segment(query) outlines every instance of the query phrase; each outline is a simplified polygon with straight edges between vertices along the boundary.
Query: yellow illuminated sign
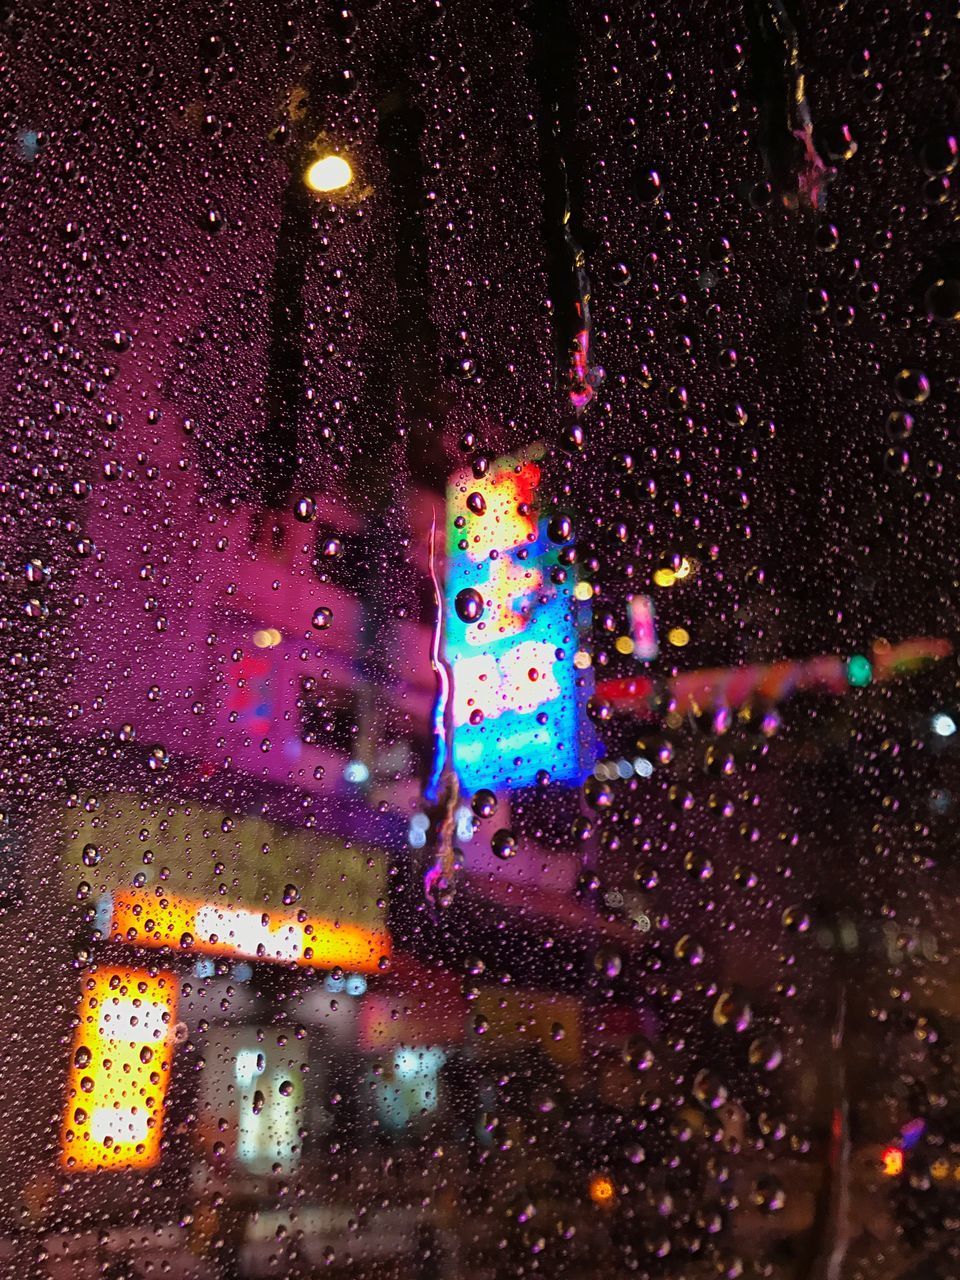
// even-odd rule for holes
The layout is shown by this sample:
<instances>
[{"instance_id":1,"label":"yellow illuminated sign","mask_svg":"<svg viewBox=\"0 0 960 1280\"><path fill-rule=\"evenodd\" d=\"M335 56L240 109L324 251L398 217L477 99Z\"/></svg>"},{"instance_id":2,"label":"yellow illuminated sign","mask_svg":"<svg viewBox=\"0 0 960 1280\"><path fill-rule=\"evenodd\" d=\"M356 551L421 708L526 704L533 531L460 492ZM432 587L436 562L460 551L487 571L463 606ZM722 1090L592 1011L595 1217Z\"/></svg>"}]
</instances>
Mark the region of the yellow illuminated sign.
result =
<instances>
[{"instance_id":1,"label":"yellow illuminated sign","mask_svg":"<svg viewBox=\"0 0 960 1280\"><path fill-rule=\"evenodd\" d=\"M159 889L122 890L114 894L110 936L133 945L247 958L324 969L340 966L355 972L379 972L381 960L390 955L391 941L388 933L334 920L308 917L302 911L257 910L185 898Z\"/></svg>"},{"instance_id":2,"label":"yellow illuminated sign","mask_svg":"<svg viewBox=\"0 0 960 1280\"><path fill-rule=\"evenodd\" d=\"M84 977L67 1089L67 1102L61 1133L60 1163L67 1171L86 1172L104 1169L134 1169L151 1167L159 1159L164 1107L173 1053L178 986L174 974L124 968L102 968Z\"/></svg>"}]
</instances>

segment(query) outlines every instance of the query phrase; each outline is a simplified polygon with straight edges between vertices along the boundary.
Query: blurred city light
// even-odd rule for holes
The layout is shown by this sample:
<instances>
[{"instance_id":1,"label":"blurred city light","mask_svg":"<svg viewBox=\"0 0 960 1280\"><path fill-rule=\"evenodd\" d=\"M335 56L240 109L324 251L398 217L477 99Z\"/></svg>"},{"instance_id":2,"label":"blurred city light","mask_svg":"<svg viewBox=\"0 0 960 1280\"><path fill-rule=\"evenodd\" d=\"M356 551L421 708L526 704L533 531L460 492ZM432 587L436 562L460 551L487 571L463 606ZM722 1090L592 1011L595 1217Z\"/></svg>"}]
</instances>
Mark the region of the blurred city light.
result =
<instances>
[{"instance_id":1,"label":"blurred city light","mask_svg":"<svg viewBox=\"0 0 960 1280\"><path fill-rule=\"evenodd\" d=\"M847 678L852 687L865 687L870 684L873 674L872 664L866 656L859 654L855 654L848 661L846 666Z\"/></svg>"},{"instance_id":2,"label":"blurred city light","mask_svg":"<svg viewBox=\"0 0 960 1280\"><path fill-rule=\"evenodd\" d=\"M275 647L281 643L282 639L282 635L280 631L275 628L267 628L265 629L259 629L254 632L253 639L254 645L258 648L270 648Z\"/></svg>"},{"instance_id":3,"label":"blurred city light","mask_svg":"<svg viewBox=\"0 0 960 1280\"><path fill-rule=\"evenodd\" d=\"M163 1113L174 1041L178 985L173 975L136 969L103 969L84 979L79 1009L61 1138L61 1165L69 1171L150 1167L159 1160Z\"/></svg>"},{"instance_id":4,"label":"blurred city light","mask_svg":"<svg viewBox=\"0 0 960 1280\"><path fill-rule=\"evenodd\" d=\"M641 661L650 662L657 658L659 650L656 631L656 616L652 598L647 595L637 595L630 598L628 605L628 612L632 642L630 650Z\"/></svg>"},{"instance_id":5,"label":"blurred city light","mask_svg":"<svg viewBox=\"0 0 960 1280\"><path fill-rule=\"evenodd\" d=\"M343 768L343 778L349 783L360 785L368 781L370 776L370 772L368 767L364 762L355 760L350 762Z\"/></svg>"},{"instance_id":6,"label":"blurred city light","mask_svg":"<svg viewBox=\"0 0 960 1280\"><path fill-rule=\"evenodd\" d=\"M590 1199L596 1204L603 1206L609 1205L615 1197L615 1188L611 1179L607 1175L597 1174L590 1179L589 1186Z\"/></svg>"},{"instance_id":7,"label":"blurred city light","mask_svg":"<svg viewBox=\"0 0 960 1280\"><path fill-rule=\"evenodd\" d=\"M931 722L931 727L934 733L941 737L949 737L956 733L957 729L956 721L950 715L944 712L941 712L934 715Z\"/></svg>"},{"instance_id":8,"label":"blurred city light","mask_svg":"<svg viewBox=\"0 0 960 1280\"><path fill-rule=\"evenodd\" d=\"M353 181L353 171L348 161L341 156L333 154L326 154L313 161L306 171L305 182L309 189L318 193L326 193L343 189Z\"/></svg>"},{"instance_id":9,"label":"blurred city light","mask_svg":"<svg viewBox=\"0 0 960 1280\"><path fill-rule=\"evenodd\" d=\"M159 947L321 968L338 965L360 971L378 971L380 958L390 954L391 944L389 934L340 921L302 918L303 913L291 910L256 910L194 900L165 892L160 896L152 890L129 890L115 894L111 930L122 941L142 947Z\"/></svg>"}]
</instances>

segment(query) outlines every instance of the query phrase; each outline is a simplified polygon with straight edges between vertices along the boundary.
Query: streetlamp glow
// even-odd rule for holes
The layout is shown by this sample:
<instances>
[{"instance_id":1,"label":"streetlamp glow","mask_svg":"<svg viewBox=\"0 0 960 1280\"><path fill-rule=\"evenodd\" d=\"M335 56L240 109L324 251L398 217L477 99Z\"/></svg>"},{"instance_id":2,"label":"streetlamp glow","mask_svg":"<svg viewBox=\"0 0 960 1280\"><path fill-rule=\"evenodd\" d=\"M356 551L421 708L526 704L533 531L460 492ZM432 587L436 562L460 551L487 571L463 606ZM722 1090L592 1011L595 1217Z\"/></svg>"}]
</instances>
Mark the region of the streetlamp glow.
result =
<instances>
[{"instance_id":1,"label":"streetlamp glow","mask_svg":"<svg viewBox=\"0 0 960 1280\"><path fill-rule=\"evenodd\" d=\"M326 154L313 161L305 172L305 183L312 192L325 193L343 189L353 181L353 171L347 160L341 156L333 154Z\"/></svg>"}]
</instances>

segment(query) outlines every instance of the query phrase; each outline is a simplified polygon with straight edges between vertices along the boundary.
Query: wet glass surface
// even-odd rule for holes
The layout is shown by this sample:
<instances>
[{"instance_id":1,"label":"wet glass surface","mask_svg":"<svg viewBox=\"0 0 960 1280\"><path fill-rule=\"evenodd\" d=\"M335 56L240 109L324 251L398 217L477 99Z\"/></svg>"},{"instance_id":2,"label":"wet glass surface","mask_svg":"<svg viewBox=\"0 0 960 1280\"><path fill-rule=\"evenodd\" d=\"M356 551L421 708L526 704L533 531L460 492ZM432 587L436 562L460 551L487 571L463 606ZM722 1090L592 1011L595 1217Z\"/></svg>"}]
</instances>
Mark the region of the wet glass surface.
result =
<instances>
[{"instance_id":1,"label":"wet glass surface","mask_svg":"<svg viewBox=\"0 0 960 1280\"><path fill-rule=\"evenodd\" d=\"M709 6L451 0L89 5L53 1L3 7L0 563L0 1097L0 1273L13 1276L337 1277L496 1280L514 1276L942 1280L960 1273L960 1199L957 546L960 273L956 6L728 0Z\"/></svg>"}]
</instances>

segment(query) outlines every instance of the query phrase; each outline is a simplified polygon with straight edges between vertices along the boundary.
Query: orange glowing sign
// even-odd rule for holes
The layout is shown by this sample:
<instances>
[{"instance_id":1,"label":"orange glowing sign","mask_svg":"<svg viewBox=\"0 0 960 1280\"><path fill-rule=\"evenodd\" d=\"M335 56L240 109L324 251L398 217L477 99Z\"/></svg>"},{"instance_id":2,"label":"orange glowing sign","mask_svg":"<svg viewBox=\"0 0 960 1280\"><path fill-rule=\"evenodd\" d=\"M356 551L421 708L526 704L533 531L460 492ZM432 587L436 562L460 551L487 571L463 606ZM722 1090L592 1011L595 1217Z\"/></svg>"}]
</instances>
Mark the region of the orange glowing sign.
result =
<instances>
[{"instance_id":1,"label":"orange glowing sign","mask_svg":"<svg viewBox=\"0 0 960 1280\"><path fill-rule=\"evenodd\" d=\"M884 1175L891 1177L897 1177L902 1174L904 1166L904 1154L902 1149L894 1146L889 1146L881 1153L881 1164Z\"/></svg>"},{"instance_id":2,"label":"orange glowing sign","mask_svg":"<svg viewBox=\"0 0 960 1280\"><path fill-rule=\"evenodd\" d=\"M173 1054L178 986L174 974L124 968L100 969L84 977L67 1090L67 1101L61 1133L60 1166L71 1172L147 1168L159 1160L165 1099Z\"/></svg>"},{"instance_id":3,"label":"orange glowing sign","mask_svg":"<svg viewBox=\"0 0 960 1280\"><path fill-rule=\"evenodd\" d=\"M301 911L262 911L189 899L157 889L117 891L113 898L111 936L128 944L238 957L324 969L339 966L355 972L378 972L381 960L390 955L391 941L388 933L323 918L308 918Z\"/></svg>"}]
</instances>

